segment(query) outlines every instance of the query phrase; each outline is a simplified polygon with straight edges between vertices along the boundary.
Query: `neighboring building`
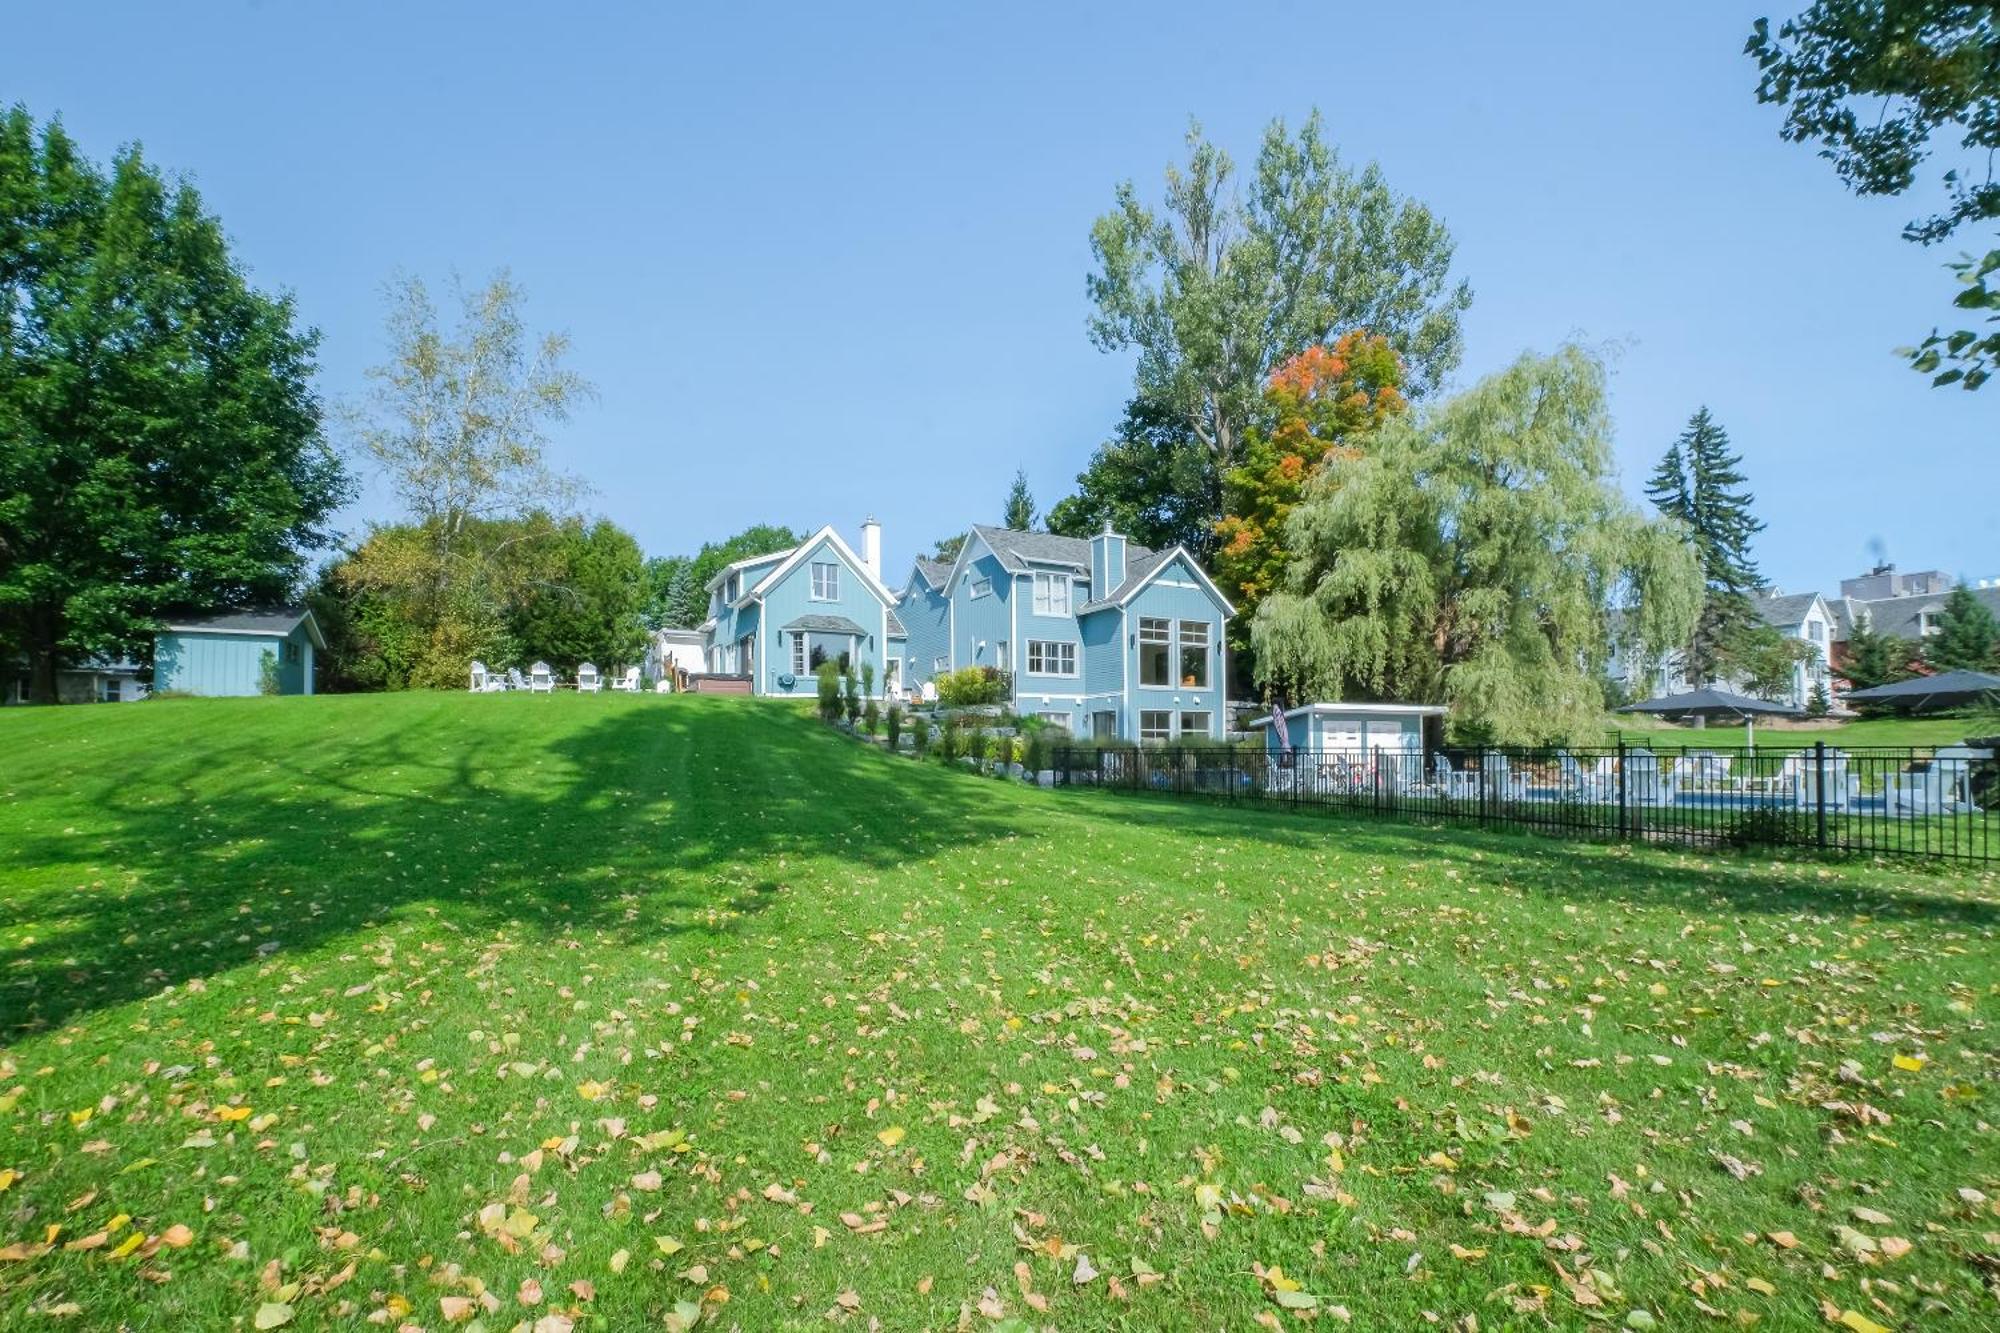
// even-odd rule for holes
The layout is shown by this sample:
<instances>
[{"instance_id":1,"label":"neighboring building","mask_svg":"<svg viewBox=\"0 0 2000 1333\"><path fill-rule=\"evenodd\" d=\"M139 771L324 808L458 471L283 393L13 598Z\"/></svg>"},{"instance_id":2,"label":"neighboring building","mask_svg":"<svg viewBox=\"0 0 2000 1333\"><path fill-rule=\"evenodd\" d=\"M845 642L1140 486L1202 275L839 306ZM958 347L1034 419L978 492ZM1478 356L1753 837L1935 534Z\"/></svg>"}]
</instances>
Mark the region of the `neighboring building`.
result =
<instances>
[{"instance_id":1,"label":"neighboring building","mask_svg":"<svg viewBox=\"0 0 2000 1333\"><path fill-rule=\"evenodd\" d=\"M149 687L145 680L146 670L142 665L123 660L108 662L96 659L60 669L56 674L57 699L62 703L133 702L148 698ZM15 670L8 674L0 704L26 704L31 692L28 665L24 661L15 663Z\"/></svg>"},{"instance_id":2,"label":"neighboring building","mask_svg":"<svg viewBox=\"0 0 2000 1333\"><path fill-rule=\"evenodd\" d=\"M1227 662L1223 629L1234 609L1184 547L1156 553L1108 530L1088 540L974 525L950 568L941 572L934 562L917 562L898 608L907 629L905 649L912 684L967 666L992 667L1007 676L1010 706L1081 735L1158 742L1186 737L1219 739L1225 734Z\"/></svg>"},{"instance_id":3,"label":"neighboring building","mask_svg":"<svg viewBox=\"0 0 2000 1333\"><path fill-rule=\"evenodd\" d=\"M642 671L648 679L659 680L666 678L671 670L677 669L693 676L707 672L706 634L704 629L660 628L649 635Z\"/></svg>"},{"instance_id":4,"label":"neighboring building","mask_svg":"<svg viewBox=\"0 0 2000 1333\"><path fill-rule=\"evenodd\" d=\"M905 632L895 613L896 598L880 581L880 524L870 517L862 526L862 555L850 548L832 527L824 527L797 547L735 562L719 572L709 583L710 616L703 626L708 672L748 677L752 694L760 696L812 696L816 690L815 672L821 661L838 661L858 672L863 664L873 664L877 693L887 693L896 683L904 652Z\"/></svg>"},{"instance_id":5,"label":"neighboring building","mask_svg":"<svg viewBox=\"0 0 2000 1333\"><path fill-rule=\"evenodd\" d=\"M171 621L155 638L153 679L155 691L172 691L205 696L249 696L261 694L313 695L315 653L325 651L324 639L310 611L302 606L261 610L241 610Z\"/></svg>"},{"instance_id":6,"label":"neighboring building","mask_svg":"<svg viewBox=\"0 0 2000 1333\"><path fill-rule=\"evenodd\" d=\"M1284 710L1287 746L1282 744L1271 714L1250 721L1249 728L1261 731L1268 752L1276 756L1286 749L1346 752L1362 756L1388 754L1402 757L1421 756L1427 748L1425 730L1431 729L1436 742L1447 710L1444 706L1362 702L1306 704Z\"/></svg>"},{"instance_id":7,"label":"neighboring building","mask_svg":"<svg viewBox=\"0 0 2000 1333\"><path fill-rule=\"evenodd\" d=\"M1760 623L1810 646L1812 652L1795 666L1791 683L1772 700L1802 709L1808 704L1815 685L1826 685L1831 699L1833 684L1831 672L1837 620L1834 610L1819 593L1783 594L1772 588L1752 597L1752 611ZM1677 656L1648 669L1628 645L1613 655L1612 674L1636 698L1682 693L1694 688ZM1744 680L1726 678L1711 682L1716 688L1739 693L1748 693Z\"/></svg>"},{"instance_id":8,"label":"neighboring building","mask_svg":"<svg viewBox=\"0 0 2000 1333\"><path fill-rule=\"evenodd\" d=\"M1939 619L1955 581L1935 570L1903 574L1884 564L1862 576L1842 580L1840 598L1832 605L1836 619L1834 635L1835 661L1840 661L1855 624L1864 621L1876 632L1900 637L1919 647L1925 639L1939 632ZM1973 597L2000 617L2000 580L1981 579L1969 586Z\"/></svg>"}]
</instances>

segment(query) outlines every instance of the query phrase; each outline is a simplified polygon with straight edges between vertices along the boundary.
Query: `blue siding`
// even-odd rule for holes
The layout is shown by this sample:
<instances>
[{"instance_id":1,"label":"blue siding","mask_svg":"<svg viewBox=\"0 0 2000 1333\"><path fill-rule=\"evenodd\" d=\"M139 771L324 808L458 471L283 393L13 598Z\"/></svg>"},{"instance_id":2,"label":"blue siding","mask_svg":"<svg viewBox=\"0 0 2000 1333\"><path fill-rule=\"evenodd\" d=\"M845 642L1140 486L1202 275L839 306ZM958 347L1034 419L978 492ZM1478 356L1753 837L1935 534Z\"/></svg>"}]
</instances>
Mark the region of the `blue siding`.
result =
<instances>
[{"instance_id":1,"label":"blue siding","mask_svg":"<svg viewBox=\"0 0 2000 1333\"><path fill-rule=\"evenodd\" d=\"M921 574L914 571L896 610L908 633L903 650L906 663L904 681L906 685L916 685L933 678L935 659L949 654L949 602L942 593L931 589Z\"/></svg>"},{"instance_id":2,"label":"blue siding","mask_svg":"<svg viewBox=\"0 0 2000 1333\"><path fill-rule=\"evenodd\" d=\"M267 654L277 671L277 693L291 695L308 693L307 668L310 652L309 636L302 625L283 640L275 636L193 631L166 631L155 637L154 690L170 690L211 697L255 696L263 692L264 664Z\"/></svg>"},{"instance_id":3,"label":"blue siding","mask_svg":"<svg viewBox=\"0 0 2000 1333\"><path fill-rule=\"evenodd\" d=\"M1225 692L1222 609L1183 560L1177 558L1127 604L1126 674L1131 737L1139 736L1139 713L1150 710L1207 713L1207 735L1219 739L1223 732ZM1169 684L1162 686L1141 685L1137 632L1142 617L1160 617L1176 622L1176 640L1170 660ZM1207 672L1204 684L1192 687L1180 683L1178 626L1181 621L1201 622L1208 627Z\"/></svg>"},{"instance_id":4,"label":"blue siding","mask_svg":"<svg viewBox=\"0 0 2000 1333\"><path fill-rule=\"evenodd\" d=\"M952 664L956 670L969 666L999 666L1000 644L1008 643L1008 666L1017 665L1016 646L1011 644L1013 581L990 550L973 538L976 556L964 562L950 590L953 607ZM991 581L992 593L976 598L972 596L972 586L983 579Z\"/></svg>"},{"instance_id":5,"label":"blue siding","mask_svg":"<svg viewBox=\"0 0 2000 1333\"><path fill-rule=\"evenodd\" d=\"M747 628L739 614L737 633L759 632L758 694L810 696L817 688L809 664L804 672L795 671L792 636L784 627L802 617L816 615L844 617L863 628L853 646L846 636L818 634L808 640L808 652L815 643L825 648L829 657L848 650L857 670L862 662L873 664L876 692L883 688L890 648L886 635L886 604L868 584L858 564L849 560L829 538L820 537L779 583L763 594L762 624L758 629ZM831 561L839 566L837 597L825 601L812 598L812 564ZM789 686L782 683L787 675L793 679Z\"/></svg>"}]
</instances>

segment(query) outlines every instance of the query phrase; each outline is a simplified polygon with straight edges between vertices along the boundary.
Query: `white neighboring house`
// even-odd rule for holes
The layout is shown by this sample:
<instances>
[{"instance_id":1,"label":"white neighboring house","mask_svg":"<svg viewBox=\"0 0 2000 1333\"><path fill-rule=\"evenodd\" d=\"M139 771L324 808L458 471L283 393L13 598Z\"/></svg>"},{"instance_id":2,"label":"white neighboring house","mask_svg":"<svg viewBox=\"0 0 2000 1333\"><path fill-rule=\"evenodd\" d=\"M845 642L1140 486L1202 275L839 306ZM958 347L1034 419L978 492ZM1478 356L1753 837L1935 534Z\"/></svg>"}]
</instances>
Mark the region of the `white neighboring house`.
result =
<instances>
[{"instance_id":1,"label":"white neighboring house","mask_svg":"<svg viewBox=\"0 0 2000 1333\"><path fill-rule=\"evenodd\" d=\"M1783 594L1771 588L1752 597L1752 610L1759 620L1784 636L1808 644L1813 652L1795 666L1790 686L1773 701L1804 709L1816 684L1825 686L1832 700L1831 655L1837 622L1833 607L1818 593ZM1622 648L1613 658L1611 673L1637 698L1683 693L1693 688L1677 657L1646 671L1634 652ZM1735 693L1748 693L1746 683L1738 678L1713 681L1714 687Z\"/></svg>"},{"instance_id":2,"label":"white neighboring house","mask_svg":"<svg viewBox=\"0 0 2000 1333\"><path fill-rule=\"evenodd\" d=\"M93 659L61 668L57 674L57 690L60 701L66 703L99 702L134 702L147 699L151 688L145 679L146 669L127 660L109 662ZM0 689L0 704L21 704L27 702L31 690L27 662L17 662Z\"/></svg>"},{"instance_id":3,"label":"white neighboring house","mask_svg":"<svg viewBox=\"0 0 2000 1333\"><path fill-rule=\"evenodd\" d=\"M646 677L653 680L664 679L675 667L692 675L707 672L706 635L702 629L663 628L654 631L649 635L643 671Z\"/></svg>"}]
</instances>

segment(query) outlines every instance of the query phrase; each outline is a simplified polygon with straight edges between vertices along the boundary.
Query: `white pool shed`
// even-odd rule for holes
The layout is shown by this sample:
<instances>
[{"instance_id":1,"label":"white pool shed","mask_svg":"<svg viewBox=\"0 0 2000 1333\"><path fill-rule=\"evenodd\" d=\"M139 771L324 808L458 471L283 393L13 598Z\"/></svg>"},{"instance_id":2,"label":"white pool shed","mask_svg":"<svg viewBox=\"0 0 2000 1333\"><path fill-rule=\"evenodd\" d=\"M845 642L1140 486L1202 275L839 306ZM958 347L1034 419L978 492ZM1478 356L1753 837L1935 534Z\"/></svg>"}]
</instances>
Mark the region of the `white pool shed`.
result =
<instances>
[{"instance_id":1,"label":"white pool shed","mask_svg":"<svg viewBox=\"0 0 2000 1333\"><path fill-rule=\"evenodd\" d=\"M1339 751L1366 754L1388 752L1420 755L1424 749L1424 733L1427 719L1442 718L1446 711L1444 706L1389 703L1336 703L1310 703L1284 710L1287 739L1291 750ZM1251 720L1248 727L1264 731L1266 749L1275 754L1282 748L1272 716Z\"/></svg>"}]
</instances>

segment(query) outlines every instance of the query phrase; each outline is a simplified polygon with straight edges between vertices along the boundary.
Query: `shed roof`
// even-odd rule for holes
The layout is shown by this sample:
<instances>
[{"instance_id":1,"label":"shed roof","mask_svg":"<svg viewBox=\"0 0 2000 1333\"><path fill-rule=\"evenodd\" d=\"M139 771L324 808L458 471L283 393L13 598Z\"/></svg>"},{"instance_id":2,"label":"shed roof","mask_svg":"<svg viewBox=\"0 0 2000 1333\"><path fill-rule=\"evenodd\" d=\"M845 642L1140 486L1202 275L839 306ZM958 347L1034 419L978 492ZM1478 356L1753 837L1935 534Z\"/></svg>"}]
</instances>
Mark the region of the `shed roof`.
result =
<instances>
[{"instance_id":1,"label":"shed roof","mask_svg":"<svg viewBox=\"0 0 2000 1333\"><path fill-rule=\"evenodd\" d=\"M1328 716L1388 715L1399 716L1442 716L1448 711L1445 706L1386 702L1322 702L1301 705L1283 710L1287 720L1311 715ZM1271 715L1249 721L1250 728L1270 725Z\"/></svg>"},{"instance_id":2,"label":"shed roof","mask_svg":"<svg viewBox=\"0 0 2000 1333\"><path fill-rule=\"evenodd\" d=\"M171 632L208 633L287 637L303 622L307 627L310 639L316 647L324 649L325 641L309 608L301 605L278 607L232 609L199 616L174 617L164 627Z\"/></svg>"}]
</instances>

